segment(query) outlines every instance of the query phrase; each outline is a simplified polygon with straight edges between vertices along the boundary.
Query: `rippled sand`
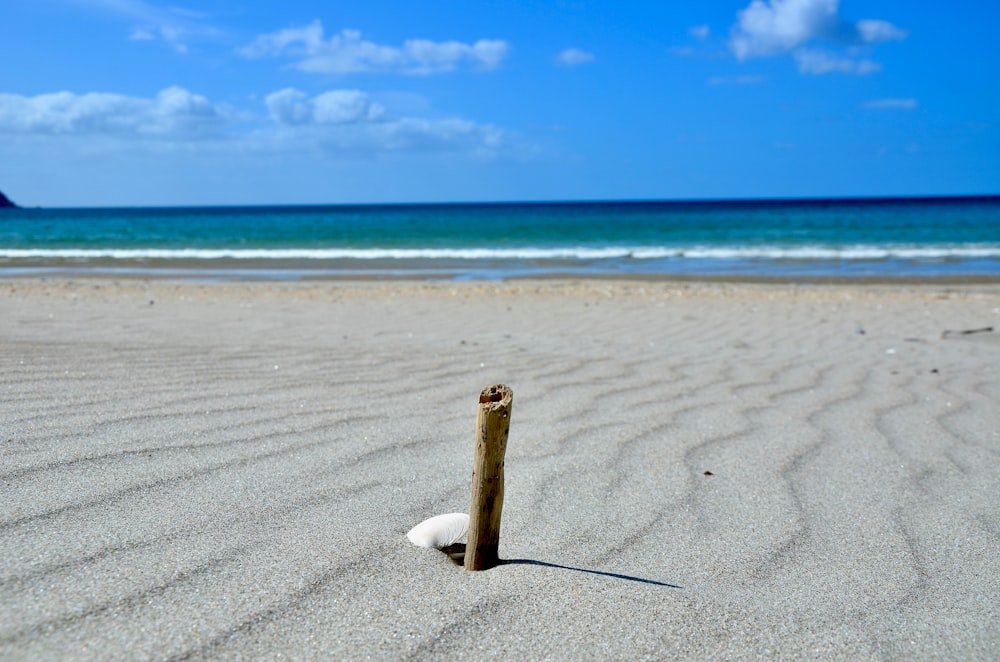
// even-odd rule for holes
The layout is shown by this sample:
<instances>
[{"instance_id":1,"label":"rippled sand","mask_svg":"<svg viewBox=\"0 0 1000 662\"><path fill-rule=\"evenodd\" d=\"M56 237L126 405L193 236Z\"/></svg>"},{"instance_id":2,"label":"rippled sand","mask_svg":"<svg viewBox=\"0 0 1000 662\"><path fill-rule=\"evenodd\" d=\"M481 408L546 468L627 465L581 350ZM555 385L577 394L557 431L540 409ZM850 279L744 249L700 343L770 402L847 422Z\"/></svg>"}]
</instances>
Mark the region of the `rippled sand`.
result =
<instances>
[{"instance_id":1,"label":"rippled sand","mask_svg":"<svg viewBox=\"0 0 1000 662\"><path fill-rule=\"evenodd\" d=\"M1000 641L1000 286L888 286L702 285L609 282L484 284L357 283L229 284L8 280L0 289L0 659L363 658L660 659L674 656L994 659ZM515 392L500 550L506 564L483 573L467 573L440 552L410 546L404 532L430 515L467 509L477 397L481 388L502 381Z\"/></svg>"}]
</instances>

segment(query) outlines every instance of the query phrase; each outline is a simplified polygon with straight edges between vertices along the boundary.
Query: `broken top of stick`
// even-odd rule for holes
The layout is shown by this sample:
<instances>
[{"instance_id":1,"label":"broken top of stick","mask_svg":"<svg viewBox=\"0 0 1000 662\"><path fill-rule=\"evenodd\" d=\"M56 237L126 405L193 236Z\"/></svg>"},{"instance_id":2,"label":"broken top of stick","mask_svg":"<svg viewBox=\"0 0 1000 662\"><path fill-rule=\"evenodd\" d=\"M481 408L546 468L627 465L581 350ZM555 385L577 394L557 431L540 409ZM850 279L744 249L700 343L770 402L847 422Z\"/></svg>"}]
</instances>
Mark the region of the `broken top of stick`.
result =
<instances>
[{"instance_id":1,"label":"broken top of stick","mask_svg":"<svg viewBox=\"0 0 1000 662\"><path fill-rule=\"evenodd\" d=\"M481 392L479 402L482 404L493 402L502 402L506 396L508 403L512 397L511 391L504 385L500 384L489 387L485 389Z\"/></svg>"},{"instance_id":2,"label":"broken top of stick","mask_svg":"<svg viewBox=\"0 0 1000 662\"><path fill-rule=\"evenodd\" d=\"M498 561L498 549L504 485L504 458L509 431L512 392L506 385L500 384L483 389L480 395L477 419L477 431L471 497L469 530L464 565L467 570L483 570L495 566Z\"/></svg>"}]
</instances>

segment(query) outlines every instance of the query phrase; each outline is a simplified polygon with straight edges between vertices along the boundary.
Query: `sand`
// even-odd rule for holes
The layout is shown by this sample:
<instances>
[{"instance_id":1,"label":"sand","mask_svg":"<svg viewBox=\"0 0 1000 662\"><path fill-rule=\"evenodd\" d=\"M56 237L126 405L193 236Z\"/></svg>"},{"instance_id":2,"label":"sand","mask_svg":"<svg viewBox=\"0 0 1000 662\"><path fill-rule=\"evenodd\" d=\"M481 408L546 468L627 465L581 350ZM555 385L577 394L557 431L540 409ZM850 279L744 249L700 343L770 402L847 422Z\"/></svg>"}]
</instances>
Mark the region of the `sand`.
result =
<instances>
[{"instance_id":1,"label":"sand","mask_svg":"<svg viewBox=\"0 0 1000 662\"><path fill-rule=\"evenodd\" d=\"M177 283L151 280L11 280L0 281L0 659L548 659L781 658L996 659L1000 650L1000 331L941 335L945 332L1000 326L1000 285L826 285L639 282L387 283ZM439 551L411 546L405 531L428 516L468 509L475 416L479 389L502 381L514 391L499 566L479 574L465 571Z\"/></svg>"}]
</instances>

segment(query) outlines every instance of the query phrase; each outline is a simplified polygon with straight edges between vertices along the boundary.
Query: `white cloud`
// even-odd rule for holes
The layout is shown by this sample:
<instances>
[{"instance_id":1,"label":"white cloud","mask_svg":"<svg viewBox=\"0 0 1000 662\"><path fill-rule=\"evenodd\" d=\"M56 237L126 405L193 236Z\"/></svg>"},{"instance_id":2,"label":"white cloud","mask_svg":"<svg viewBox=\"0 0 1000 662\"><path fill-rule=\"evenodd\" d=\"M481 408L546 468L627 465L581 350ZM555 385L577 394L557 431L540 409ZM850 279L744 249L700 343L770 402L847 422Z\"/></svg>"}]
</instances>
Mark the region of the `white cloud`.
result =
<instances>
[{"instance_id":1,"label":"white cloud","mask_svg":"<svg viewBox=\"0 0 1000 662\"><path fill-rule=\"evenodd\" d=\"M854 75L866 75L880 71L883 67L878 63L868 59L854 59L814 49L799 49L793 54L801 73L820 75L828 73L842 73Z\"/></svg>"},{"instance_id":2,"label":"white cloud","mask_svg":"<svg viewBox=\"0 0 1000 662\"><path fill-rule=\"evenodd\" d=\"M688 29L689 34L699 39L705 39L709 36L710 32L710 26L706 25L698 25L692 27Z\"/></svg>"},{"instance_id":3,"label":"white cloud","mask_svg":"<svg viewBox=\"0 0 1000 662\"><path fill-rule=\"evenodd\" d=\"M753 0L749 6L738 13L738 21L730 45L737 58L742 60L788 52L809 40L834 30L837 24L838 0Z\"/></svg>"},{"instance_id":4,"label":"white cloud","mask_svg":"<svg viewBox=\"0 0 1000 662\"><path fill-rule=\"evenodd\" d=\"M267 56L276 56L284 54L301 55L319 50L323 45L323 29L320 21L314 20L310 25L299 28L289 28L268 34L259 36L249 45L239 50L240 54L246 57L255 58Z\"/></svg>"},{"instance_id":5,"label":"white cloud","mask_svg":"<svg viewBox=\"0 0 1000 662\"><path fill-rule=\"evenodd\" d=\"M314 95L289 87L265 96L266 112L237 111L179 87L169 87L150 98L96 92L83 94L61 92L30 97L0 93L0 136L26 144L33 139L70 154L73 150L143 150L159 154L169 151L194 154L253 153L272 155L321 152L327 158L367 158L388 153L452 152L478 156L511 153L524 146L516 135L496 125L459 118L429 118L392 115L364 91L353 89L333 89Z\"/></svg>"},{"instance_id":6,"label":"white cloud","mask_svg":"<svg viewBox=\"0 0 1000 662\"><path fill-rule=\"evenodd\" d=\"M859 37L864 43L875 43L889 41L897 41L905 39L908 34L908 32L897 27L887 21L879 20L862 20L857 22L855 26Z\"/></svg>"},{"instance_id":7,"label":"white cloud","mask_svg":"<svg viewBox=\"0 0 1000 662\"><path fill-rule=\"evenodd\" d=\"M379 104L370 102L367 94L358 90L332 90L311 98L303 92L291 88L287 88L267 96L265 102L269 110L271 118L278 124L291 125L327 125L344 124L377 120L385 111Z\"/></svg>"},{"instance_id":8,"label":"white cloud","mask_svg":"<svg viewBox=\"0 0 1000 662\"><path fill-rule=\"evenodd\" d=\"M459 119L432 120L412 118L403 118L397 121L373 125L374 130L371 136L381 148L392 151L407 150L434 151L470 150L479 153L495 151L503 146L505 139L505 132L496 126Z\"/></svg>"},{"instance_id":9,"label":"white cloud","mask_svg":"<svg viewBox=\"0 0 1000 662\"><path fill-rule=\"evenodd\" d=\"M407 40L399 47L381 45L364 39L359 31L346 29L324 40L324 30L319 20L314 20L310 25L299 28L291 28L259 36L252 43L237 52L247 57L291 57L298 60L296 67L304 71L333 74L340 73L383 72L421 75L451 71L461 64L466 62L483 69L497 68L510 51L506 41L482 39L470 44L454 41L437 42L424 39Z\"/></svg>"},{"instance_id":10,"label":"white cloud","mask_svg":"<svg viewBox=\"0 0 1000 662\"><path fill-rule=\"evenodd\" d=\"M917 108L918 104L917 100L912 98L885 98L866 101L861 105L868 109L888 109L911 110Z\"/></svg>"},{"instance_id":11,"label":"white cloud","mask_svg":"<svg viewBox=\"0 0 1000 662\"><path fill-rule=\"evenodd\" d=\"M230 111L224 106L211 104L207 99L179 87L168 87L151 99L104 93L90 93L79 95L68 92L61 92L30 97L11 94L0 94L0 133L56 135L96 135L166 139L189 139L216 136L220 134L230 117Z\"/></svg>"},{"instance_id":12,"label":"white cloud","mask_svg":"<svg viewBox=\"0 0 1000 662\"><path fill-rule=\"evenodd\" d=\"M575 66L588 63L593 62L595 58L593 54L576 48L568 48L557 54L555 58L556 63L563 66Z\"/></svg>"},{"instance_id":13,"label":"white cloud","mask_svg":"<svg viewBox=\"0 0 1000 662\"><path fill-rule=\"evenodd\" d=\"M868 19L850 23L839 17L839 0L753 0L747 7L739 12L729 45L732 52L740 60L772 56L793 55L801 73L818 74L837 72L859 75L872 73L882 68L877 62L856 56L855 47L865 47L882 42L903 40L908 33L885 20ZM846 54L837 54L815 48L815 41L825 41L828 47L846 49Z\"/></svg>"},{"instance_id":14,"label":"white cloud","mask_svg":"<svg viewBox=\"0 0 1000 662\"><path fill-rule=\"evenodd\" d=\"M432 119L390 116L380 104L372 102L366 93L358 90L332 90L312 97L295 88L287 88L267 96L265 101L276 130L274 134L261 133L257 137L285 149L309 151L319 146L328 152L362 154L409 151L461 151L477 153L494 152L504 148L509 133L496 126L458 118Z\"/></svg>"}]
</instances>

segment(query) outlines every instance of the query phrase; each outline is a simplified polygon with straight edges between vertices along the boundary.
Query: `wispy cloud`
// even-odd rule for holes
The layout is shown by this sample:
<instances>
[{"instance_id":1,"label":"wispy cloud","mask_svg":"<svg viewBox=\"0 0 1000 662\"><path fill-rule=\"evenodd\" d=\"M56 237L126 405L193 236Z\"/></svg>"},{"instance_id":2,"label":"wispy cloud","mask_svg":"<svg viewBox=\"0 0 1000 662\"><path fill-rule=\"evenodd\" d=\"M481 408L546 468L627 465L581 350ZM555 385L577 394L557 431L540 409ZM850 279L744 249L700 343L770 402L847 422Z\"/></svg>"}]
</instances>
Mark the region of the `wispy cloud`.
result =
<instances>
[{"instance_id":1,"label":"wispy cloud","mask_svg":"<svg viewBox=\"0 0 1000 662\"><path fill-rule=\"evenodd\" d=\"M179 53L188 53L192 40L218 36L220 31L206 22L211 17L203 12L176 6L162 7L144 0L76 0L76 2L108 13L130 23L128 39L132 41L161 41Z\"/></svg>"},{"instance_id":2,"label":"wispy cloud","mask_svg":"<svg viewBox=\"0 0 1000 662\"><path fill-rule=\"evenodd\" d=\"M839 16L839 0L754 0L746 8L738 12L738 21L733 27L729 44L731 52L740 60L791 54L797 61L800 73L816 74L837 72L861 75L872 73L882 68L878 63L860 56L854 51L859 47L885 42L905 39L907 32L885 20L865 19L850 23ZM828 50L819 50L814 46L815 42L824 42L828 48L847 49L842 53L832 53Z\"/></svg>"},{"instance_id":3,"label":"wispy cloud","mask_svg":"<svg viewBox=\"0 0 1000 662\"><path fill-rule=\"evenodd\" d=\"M885 98L881 99L877 99L866 101L861 106L868 109L885 109L912 110L917 108L918 104L917 100L913 98Z\"/></svg>"},{"instance_id":4,"label":"wispy cloud","mask_svg":"<svg viewBox=\"0 0 1000 662\"><path fill-rule=\"evenodd\" d=\"M734 76L726 77L722 76L712 77L707 80L708 85L747 85L760 83L764 81L766 77L759 75L745 75L741 76Z\"/></svg>"},{"instance_id":5,"label":"wispy cloud","mask_svg":"<svg viewBox=\"0 0 1000 662\"><path fill-rule=\"evenodd\" d=\"M394 73L422 75L452 71L461 64L468 63L479 69L497 68L509 53L509 45L505 40L481 39L473 43L450 41L439 42L423 39L406 40L401 46L388 46L364 39L359 31L346 29L325 39L321 21L315 20L307 26L281 30L259 36L251 43L238 51L243 56L252 58L267 57L288 57L297 60L295 67L303 71L333 74L360 73Z\"/></svg>"},{"instance_id":6,"label":"wispy cloud","mask_svg":"<svg viewBox=\"0 0 1000 662\"><path fill-rule=\"evenodd\" d=\"M556 55L555 60L558 65L571 67L592 62L596 59L593 54L576 48L567 48Z\"/></svg>"},{"instance_id":7,"label":"wispy cloud","mask_svg":"<svg viewBox=\"0 0 1000 662\"><path fill-rule=\"evenodd\" d=\"M819 75L834 72L856 75L866 75L880 71L883 67L878 62L862 58L858 59L846 57L815 49L798 49L793 55L801 73Z\"/></svg>"},{"instance_id":8,"label":"wispy cloud","mask_svg":"<svg viewBox=\"0 0 1000 662\"><path fill-rule=\"evenodd\" d=\"M161 12L156 6L143 0L73 0L75 4L87 6L118 14L126 17L138 19L149 19Z\"/></svg>"},{"instance_id":9,"label":"wispy cloud","mask_svg":"<svg viewBox=\"0 0 1000 662\"><path fill-rule=\"evenodd\" d=\"M132 41L152 41L156 39L155 34L150 29L143 27L133 27L130 33L128 39Z\"/></svg>"},{"instance_id":10,"label":"wispy cloud","mask_svg":"<svg viewBox=\"0 0 1000 662\"><path fill-rule=\"evenodd\" d=\"M866 43L876 43L888 41L900 41L906 38L908 32L899 28L888 22L880 20L861 20L854 25L860 40Z\"/></svg>"},{"instance_id":11,"label":"wispy cloud","mask_svg":"<svg viewBox=\"0 0 1000 662\"><path fill-rule=\"evenodd\" d=\"M705 39L709 36L710 32L710 26L706 25L697 25L689 28L688 33L692 36L698 39Z\"/></svg>"}]
</instances>

